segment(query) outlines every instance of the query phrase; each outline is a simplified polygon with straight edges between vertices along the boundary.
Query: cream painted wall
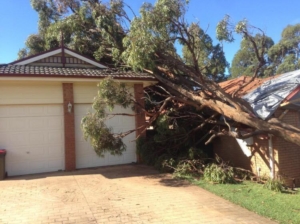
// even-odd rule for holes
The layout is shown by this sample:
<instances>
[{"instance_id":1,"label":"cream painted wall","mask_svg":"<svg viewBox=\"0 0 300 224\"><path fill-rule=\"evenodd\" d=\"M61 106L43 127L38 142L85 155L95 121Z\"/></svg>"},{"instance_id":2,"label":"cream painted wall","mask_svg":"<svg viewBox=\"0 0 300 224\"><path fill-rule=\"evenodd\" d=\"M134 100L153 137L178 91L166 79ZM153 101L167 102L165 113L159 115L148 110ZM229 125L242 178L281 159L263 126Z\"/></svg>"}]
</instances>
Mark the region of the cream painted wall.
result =
<instances>
[{"instance_id":1,"label":"cream painted wall","mask_svg":"<svg viewBox=\"0 0 300 224\"><path fill-rule=\"evenodd\" d=\"M98 88L97 86L98 82L94 82L96 83L75 83L73 84L74 98L74 103L82 103L93 103L93 100L94 98L97 94ZM130 87L130 90L132 94L133 92L133 85L132 83L128 83L128 87Z\"/></svg>"},{"instance_id":2,"label":"cream painted wall","mask_svg":"<svg viewBox=\"0 0 300 224\"><path fill-rule=\"evenodd\" d=\"M0 105L17 105L40 104L59 104L63 103L63 96L62 83L64 82L68 83L68 81L61 80L51 81L47 79L46 81L32 80L33 81L1 80L0 83ZM74 97L74 103L92 103L94 98L97 94L98 89L97 84L100 82L88 80L88 82L76 80L73 85ZM127 84L133 95L133 86L134 82L128 82Z\"/></svg>"},{"instance_id":3,"label":"cream painted wall","mask_svg":"<svg viewBox=\"0 0 300 224\"><path fill-rule=\"evenodd\" d=\"M94 82L96 83L74 83L73 85L74 103L92 103L95 96L96 96L98 87L97 86L98 82Z\"/></svg>"},{"instance_id":4,"label":"cream painted wall","mask_svg":"<svg viewBox=\"0 0 300 224\"><path fill-rule=\"evenodd\" d=\"M0 105L12 105L19 104L17 105L36 104L59 104L63 103L62 83L56 82L36 82L4 81L0 81Z\"/></svg>"}]
</instances>

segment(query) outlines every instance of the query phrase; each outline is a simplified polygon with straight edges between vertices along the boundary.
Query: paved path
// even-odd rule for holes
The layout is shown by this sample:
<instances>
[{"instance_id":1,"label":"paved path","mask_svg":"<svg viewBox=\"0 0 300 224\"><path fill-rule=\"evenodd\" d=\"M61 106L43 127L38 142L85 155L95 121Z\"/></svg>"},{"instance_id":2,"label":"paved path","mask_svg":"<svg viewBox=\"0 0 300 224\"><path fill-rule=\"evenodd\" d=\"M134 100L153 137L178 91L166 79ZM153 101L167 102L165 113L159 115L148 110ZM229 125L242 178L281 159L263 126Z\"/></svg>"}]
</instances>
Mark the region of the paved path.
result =
<instances>
[{"instance_id":1,"label":"paved path","mask_svg":"<svg viewBox=\"0 0 300 224\"><path fill-rule=\"evenodd\" d=\"M96 224L105 223L134 223L186 223L190 224L213 223L260 223L265 224L274 222L246 210L214 195L196 186L192 186L185 182L174 180L169 175L161 174L149 167L137 165L127 165L94 169L81 170L73 172L61 172L38 175L30 175L13 178L9 178L4 181L0 181L0 223L31 223L53 223L58 224L77 223L92 223Z\"/></svg>"}]
</instances>

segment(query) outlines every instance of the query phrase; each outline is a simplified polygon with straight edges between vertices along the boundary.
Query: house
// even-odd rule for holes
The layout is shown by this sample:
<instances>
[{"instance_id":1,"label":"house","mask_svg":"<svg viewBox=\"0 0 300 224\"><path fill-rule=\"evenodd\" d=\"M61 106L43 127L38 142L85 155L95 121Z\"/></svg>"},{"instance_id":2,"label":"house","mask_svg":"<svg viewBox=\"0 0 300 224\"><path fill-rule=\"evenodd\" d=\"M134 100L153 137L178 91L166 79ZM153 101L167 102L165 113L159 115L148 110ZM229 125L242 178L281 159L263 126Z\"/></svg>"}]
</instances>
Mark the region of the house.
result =
<instances>
[{"instance_id":1,"label":"house","mask_svg":"<svg viewBox=\"0 0 300 224\"><path fill-rule=\"evenodd\" d=\"M84 140L80 125L82 118L91 107L93 100L97 93L97 83L109 75L115 79L124 82L131 89L139 103L143 104L143 87L154 83L155 79L147 74L130 72L118 72L108 68L100 63L63 46L58 48L13 62L9 64L0 66L0 149L7 149L6 168L8 176L38 173L62 170L74 170L78 168L83 168L130 163L137 161L135 139L135 133L125 137L124 141L128 149L120 156L107 155L103 158L98 157L88 142ZM108 125L116 132L129 130L143 125L145 121L143 112L134 111L130 108L126 109L117 106L114 112L136 114L123 120L116 116L108 121Z\"/></svg>"},{"instance_id":2,"label":"house","mask_svg":"<svg viewBox=\"0 0 300 224\"><path fill-rule=\"evenodd\" d=\"M284 179L287 185L292 186L300 186L300 146L294 144L286 141L282 138L270 135L260 135L244 140L227 137L217 138L214 142L214 152L224 160L229 161L232 165L250 170L258 176L275 177L279 176ZM268 120L272 118L276 118L286 123L291 124L299 128L300 126L300 118L299 114L300 104L300 70L295 71L263 79L256 79L240 91L238 96L243 98L248 101L256 116L264 120ZM220 83L220 86L228 93L232 93L245 82L249 81L250 78L245 76L230 80Z\"/></svg>"}]
</instances>

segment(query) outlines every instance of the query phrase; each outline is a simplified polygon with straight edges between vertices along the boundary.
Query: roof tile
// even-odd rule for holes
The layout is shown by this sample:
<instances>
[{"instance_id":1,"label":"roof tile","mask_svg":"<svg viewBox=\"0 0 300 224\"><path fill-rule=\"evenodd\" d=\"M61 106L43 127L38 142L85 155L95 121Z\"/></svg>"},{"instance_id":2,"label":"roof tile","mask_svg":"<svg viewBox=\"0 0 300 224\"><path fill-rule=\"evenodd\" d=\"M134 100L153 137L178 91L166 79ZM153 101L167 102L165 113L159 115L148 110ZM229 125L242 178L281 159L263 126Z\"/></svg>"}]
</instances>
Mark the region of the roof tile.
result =
<instances>
[{"instance_id":1,"label":"roof tile","mask_svg":"<svg viewBox=\"0 0 300 224\"><path fill-rule=\"evenodd\" d=\"M102 69L80 68L71 68L39 66L21 65L2 65L0 68L0 76L25 76L23 77L30 76L56 76L54 77L60 76L64 77L68 76L77 77L87 77L85 78L91 77L96 78L94 77L103 78L109 76L114 78L125 79L136 79L155 80L154 77L146 73L137 73L132 71L126 72L122 72L116 69Z\"/></svg>"},{"instance_id":2,"label":"roof tile","mask_svg":"<svg viewBox=\"0 0 300 224\"><path fill-rule=\"evenodd\" d=\"M229 80L219 83L220 87L226 91L227 93L232 94L241 86L250 81L251 77L247 76L242 76L237 78ZM258 78L254 79L254 80L239 91L236 96L238 97L242 97L243 96L262 85L265 81L266 81L274 78L278 76L271 76L273 77L262 78Z\"/></svg>"}]
</instances>

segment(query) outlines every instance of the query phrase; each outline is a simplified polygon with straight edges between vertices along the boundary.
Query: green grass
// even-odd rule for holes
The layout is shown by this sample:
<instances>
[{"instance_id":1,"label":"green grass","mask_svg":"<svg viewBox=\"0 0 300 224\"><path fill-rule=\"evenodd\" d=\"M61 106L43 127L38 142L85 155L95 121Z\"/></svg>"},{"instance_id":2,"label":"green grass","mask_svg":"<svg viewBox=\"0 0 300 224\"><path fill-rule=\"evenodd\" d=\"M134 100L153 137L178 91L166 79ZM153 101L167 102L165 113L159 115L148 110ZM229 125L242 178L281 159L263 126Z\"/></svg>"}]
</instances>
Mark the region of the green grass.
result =
<instances>
[{"instance_id":1,"label":"green grass","mask_svg":"<svg viewBox=\"0 0 300 224\"><path fill-rule=\"evenodd\" d=\"M241 206L258 214L272 219L280 222L281 223L291 223L296 224L300 223L300 193L293 192L289 191L283 192L285 193L274 192L264 188L262 184L255 183L246 181L240 184L212 184L207 182L203 180L198 180L196 181L191 181L195 184L205 189L230 201Z\"/></svg>"}]
</instances>

